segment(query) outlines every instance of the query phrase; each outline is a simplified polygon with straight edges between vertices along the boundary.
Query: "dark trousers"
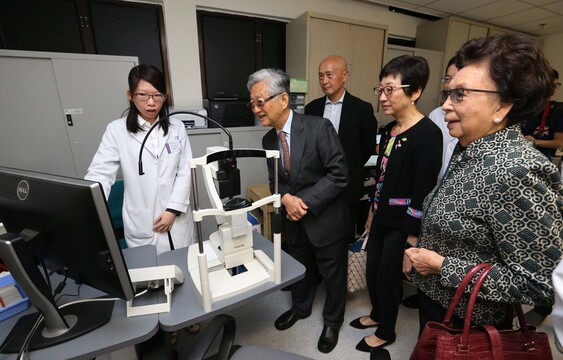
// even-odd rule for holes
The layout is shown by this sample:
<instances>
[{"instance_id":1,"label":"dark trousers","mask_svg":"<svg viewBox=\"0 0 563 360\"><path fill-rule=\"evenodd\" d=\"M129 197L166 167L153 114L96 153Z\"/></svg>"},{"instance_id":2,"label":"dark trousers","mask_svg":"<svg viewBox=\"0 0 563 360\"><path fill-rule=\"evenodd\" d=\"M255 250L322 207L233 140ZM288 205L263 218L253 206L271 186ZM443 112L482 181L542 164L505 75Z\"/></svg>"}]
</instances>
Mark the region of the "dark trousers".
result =
<instances>
[{"instance_id":1,"label":"dark trousers","mask_svg":"<svg viewBox=\"0 0 563 360\"><path fill-rule=\"evenodd\" d=\"M367 253L366 274L367 285L372 307L370 318L379 324L375 334L378 338L388 341L394 341L396 337L395 329L402 292L402 265L404 250L404 244L408 235L399 230L382 227L372 224L368 241L366 248Z\"/></svg>"},{"instance_id":2,"label":"dark trousers","mask_svg":"<svg viewBox=\"0 0 563 360\"><path fill-rule=\"evenodd\" d=\"M357 225L359 210L359 200L357 201L350 201L348 206L349 208L349 213L350 219L349 224L350 228L349 231L348 240L347 238L348 243L353 243L356 239L356 233Z\"/></svg>"},{"instance_id":3,"label":"dark trousers","mask_svg":"<svg viewBox=\"0 0 563 360\"><path fill-rule=\"evenodd\" d=\"M291 311L302 316L308 316L311 312L316 289L317 277L320 272L326 286L326 298L323 311L324 325L331 327L340 327L344 318L347 291L346 286L347 279L346 275L348 258L347 251L347 243L344 239L323 247L314 247L301 223L298 223L297 238L288 241L288 253L305 266L306 270L305 278L292 285L291 289L293 306Z\"/></svg>"}]
</instances>

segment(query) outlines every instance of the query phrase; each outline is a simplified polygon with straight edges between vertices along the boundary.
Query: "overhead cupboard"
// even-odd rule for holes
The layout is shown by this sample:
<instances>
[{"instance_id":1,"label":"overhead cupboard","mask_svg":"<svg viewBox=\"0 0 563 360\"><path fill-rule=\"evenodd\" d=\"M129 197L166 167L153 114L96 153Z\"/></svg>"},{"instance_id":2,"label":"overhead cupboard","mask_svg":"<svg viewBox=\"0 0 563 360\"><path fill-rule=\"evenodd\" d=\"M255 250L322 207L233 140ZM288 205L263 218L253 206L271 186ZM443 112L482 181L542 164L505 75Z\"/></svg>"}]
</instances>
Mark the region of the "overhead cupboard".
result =
<instances>
[{"instance_id":1,"label":"overhead cupboard","mask_svg":"<svg viewBox=\"0 0 563 360\"><path fill-rule=\"evenodd\" d=\"M416 47L421 48L440 51L444 52L444 66L457 51L467 40L475 38L490 36L497 33L503 33L514 32L514 30L459 17L452 16L418 26L416 37Z\"/></svg>"},{"instance_id":2,"label":"overhead cupboard","mask_svg":"<svg viewBox=\"0 0 563 360\"><path fill-rule=\"evenodd\" d=\"M288 23L286 27L286 69L289 77L309 80L305 104L323 95L318 82L318 65L328 55L337 54L343 56L347 61L350 74L345 87L354 95L372 103L376 112L378 108L378 100L373 93L373 89L378 83L379 72L384 64L388 26L356 20L310 12L306 12Z\"/></svg>"},{"instance_id":3,"label":"overhead cupboard","mask_svg":"<svg viewBox=\"0 0 563 360\"><path fill-rule=\"evenodd\" d=\"M0 131L0 166L4 166L74 177L83 177L101 140L106 127L110 121L120 118L129 105L126 95L128 72L139 63L137 57L4 50L0 50L0 75L5 86L0 87L0 107L2 111L2 131Z\"/></svg>"}]
</instances>

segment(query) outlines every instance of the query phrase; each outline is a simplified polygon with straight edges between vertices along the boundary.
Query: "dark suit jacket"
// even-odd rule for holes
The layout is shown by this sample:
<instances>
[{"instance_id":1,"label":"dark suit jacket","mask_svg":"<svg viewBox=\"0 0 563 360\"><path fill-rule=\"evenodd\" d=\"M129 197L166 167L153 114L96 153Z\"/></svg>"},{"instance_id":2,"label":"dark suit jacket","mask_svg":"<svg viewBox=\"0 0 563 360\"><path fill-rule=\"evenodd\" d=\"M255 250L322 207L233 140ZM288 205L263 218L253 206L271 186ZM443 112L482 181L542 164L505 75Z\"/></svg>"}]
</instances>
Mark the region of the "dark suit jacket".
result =
<instances>
[{"instance_id":1,"label":"dark suit jacket","mask_svg":"<svg viewBox=\"0 0 563 360\"><path fill-rule=\"evenodd\" d=\"M349 168L350 178L349 184L346 193L348 198L358 200L364 195L364 165L370 156L375 154L376 140L378 125L371 103L366 102L346 92L343 100L342 109L338 133L339 138L347 158ZM319 116L323 117L326 99L326 97L321 97L309 103L305 108L305 114Z\"/></svg>"},{"instance_id":2,"label":"dark suit jacket","mask_svg":"<svg viewBox=\"0 0 563 360\"><path fill-rule=\"evenodd\" d=\"M282 161L278 161L278 180L279 192L281 197L288 193L301 198L308 207L308 213L300 220L312 243L319 248L341 240L347 235L348 227L348 208L345 200L344 191L348 183L348 168L345 156L333 126L327 119L293 113L290 138L291 166L291 176L287 175L283 168ZM267 150L280 150L277 131L273 128L263 136L263 148ZM288 221L283 213L283 221L285 221L288 241L296 238L297 230L297 222ZM268 159L268 164L270 187L273 188L274 180L274 159Z\"/></svg>"}]
</instances>

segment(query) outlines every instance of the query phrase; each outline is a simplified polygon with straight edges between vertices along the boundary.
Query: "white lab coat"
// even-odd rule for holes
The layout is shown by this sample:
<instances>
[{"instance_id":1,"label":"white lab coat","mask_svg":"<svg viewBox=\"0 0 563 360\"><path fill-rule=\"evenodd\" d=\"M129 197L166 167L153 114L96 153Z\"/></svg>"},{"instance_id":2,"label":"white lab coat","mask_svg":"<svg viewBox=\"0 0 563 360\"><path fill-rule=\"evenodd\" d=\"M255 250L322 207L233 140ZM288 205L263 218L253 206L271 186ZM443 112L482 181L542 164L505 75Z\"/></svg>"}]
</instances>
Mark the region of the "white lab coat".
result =
<instances>
[{"instance_id":1,"label":"white lab coat","mask_svg":"<svg viewBox=\"0 0 563 360\"><path fill-rule=\"evenodd\" d=\"M144 175L139 176L138 159L139 153L146 131L140 131L134 134L129 132L126 127L126 119L122 118L109 123L86 175L84 179L100 182L107 198L121 166L124 183L124 201L122 214L123 218L125 239L128 247L152 244L156 246L157 254L170 250L168 233L153 233L153 223L157 216L168 208L180 211L182 214L176 218L170 232L175 248L185 247L196 242L193 215L190 207L191 175L188 161L192 156L189 140L182 122L171 117L168 134L159 140L159 151L155 152L150 140L146 142L142 158Z\"/></svg>"}]
</instances>

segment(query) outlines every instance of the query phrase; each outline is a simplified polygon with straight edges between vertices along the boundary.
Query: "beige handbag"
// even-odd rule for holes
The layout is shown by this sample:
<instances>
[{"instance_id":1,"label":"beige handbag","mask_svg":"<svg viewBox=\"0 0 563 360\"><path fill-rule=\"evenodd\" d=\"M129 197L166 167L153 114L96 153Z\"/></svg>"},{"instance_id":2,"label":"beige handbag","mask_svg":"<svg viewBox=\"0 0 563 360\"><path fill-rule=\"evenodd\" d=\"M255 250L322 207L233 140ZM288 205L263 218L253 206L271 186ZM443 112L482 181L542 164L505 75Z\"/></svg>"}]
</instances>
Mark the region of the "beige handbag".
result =
<instances>
[{"instance_id":1,"label":"beige handbag","mask_svg":"<svg viewBox=\"0 0 563 360\"><path fill-rule=\"evenodd\" d=\"M348 249L348 258L347 281L347 289L350 294L358 290L367 289L366 274L366 262L367 256L365 248L369 233L366 229L363 234L353 243L349 244Z\"/></svg>"}]
</instances>

